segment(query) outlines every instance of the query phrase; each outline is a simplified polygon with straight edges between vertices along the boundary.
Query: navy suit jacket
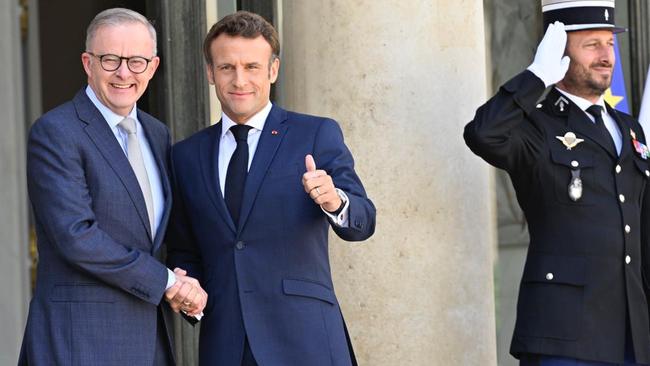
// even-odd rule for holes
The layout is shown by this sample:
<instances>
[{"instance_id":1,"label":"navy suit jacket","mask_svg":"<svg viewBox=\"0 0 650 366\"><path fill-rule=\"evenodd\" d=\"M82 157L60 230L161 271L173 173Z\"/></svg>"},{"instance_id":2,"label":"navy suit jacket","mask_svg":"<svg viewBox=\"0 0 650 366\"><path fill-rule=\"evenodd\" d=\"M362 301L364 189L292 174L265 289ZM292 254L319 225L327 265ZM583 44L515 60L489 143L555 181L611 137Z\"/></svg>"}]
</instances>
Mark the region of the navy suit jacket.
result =
<instances>
[{"instance_id":1,"label":"navy suit jacket","mask_svg":"<svg viewBox=\"0 0 650 366\"><path fill-rule=\"evenodd\" d=\"M27 158L28 189L34 212L39 258L36 287L30 306L19 364L42 365L152 365L156 337L158 310L167 282L167 269L157 258L171 207L171 191L167 172L170 137L166 127L148 114L138 110L138 117L144 129L159 169L165 197L164 214L155 238L151 237L145 202L135 176L123 151L107 123L82 89L72 100L43 115L32 127L29 135Z\"/></svg>"},{"instance_id":2,"label":"navy suit jacket","mask_svg":"<svg viewBox=\"0 0 650 366\"><path fill-rule=\"evenodd\" d=\"M375 210L354 170L353 158L344 143L342 132L334 120L289 112L274 106L267 119L246 181L239 225L235 228L219 187L218 157L221 123L212 126L175 145L171 151L174 182L174 205L168 243L168 264L184 268L193 276L198 277L209 296L200 333L200 365L240 365L245 335L259 365L351 365L351 357L344 323L333 287L328 254L328 231L330 224L322 211L304 191L301 180L305 170L305 154L313 154L318 168L326 171L332 176L335 186L346 192L350 200L348 229L331 226L339 237L351 241L365 240L373 234L375 226Z\"/></svg>"}]
</instances>

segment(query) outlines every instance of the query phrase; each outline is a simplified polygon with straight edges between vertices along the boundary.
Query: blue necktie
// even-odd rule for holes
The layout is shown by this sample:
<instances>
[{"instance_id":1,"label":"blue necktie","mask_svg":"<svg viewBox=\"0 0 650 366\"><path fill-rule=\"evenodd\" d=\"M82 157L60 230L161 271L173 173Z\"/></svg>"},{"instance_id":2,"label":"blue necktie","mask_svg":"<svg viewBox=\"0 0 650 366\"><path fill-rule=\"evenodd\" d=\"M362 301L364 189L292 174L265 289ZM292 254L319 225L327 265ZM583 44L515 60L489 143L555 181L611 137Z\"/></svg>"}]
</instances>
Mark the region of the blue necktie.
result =
<instances>
[{"instance_id":1,"label":"blue necktie","mask_svg":"<svg viewBox=\"0 0 650 366\"><path fill-rule=\"evenodd\" d=\"M252 128L246 125L233 125L230 129L235 138L237 145L235 150L230 160L227 171L225 186L225 202L235 225L237 227L239 218L248 168L249 153L247 139L249 130Z\"/></svg>"},{"instance_id":2,"label":"blue necktie","mask_svg":"<svg viewBox=\"0 0 650 366\"><path fill-rule=\"evenodd\" d=\"M615 145L611 134L605 125L602 116L602 112L603 108L598 105L591 105L586 111L594 117L596 126L605 139L609 145L609 147L613 152L618 153Z\"/></svg>"}]
</instances>

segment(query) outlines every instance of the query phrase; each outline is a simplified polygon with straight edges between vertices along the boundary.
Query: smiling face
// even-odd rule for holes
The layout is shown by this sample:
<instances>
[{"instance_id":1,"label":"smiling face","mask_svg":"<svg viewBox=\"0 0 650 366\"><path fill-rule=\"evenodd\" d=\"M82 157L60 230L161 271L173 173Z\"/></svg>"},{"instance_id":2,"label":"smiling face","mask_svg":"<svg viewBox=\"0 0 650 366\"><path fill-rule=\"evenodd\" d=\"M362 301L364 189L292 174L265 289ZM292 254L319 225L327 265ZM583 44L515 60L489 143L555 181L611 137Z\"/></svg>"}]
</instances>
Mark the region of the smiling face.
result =
<instances>
[{"instance_id":1,"label":"smiling face","mask_svg":"<svg viewBox=\"0 0 650 366\"><path fill-rule=\"evenodd\" d=\"M610 87L615 59L613 34L611 30L584 30L568 32L567 48L566 53L571 59L569 70L562 81L558 85L561 89L594 102Z\"/></svg>"},{"instance_id":2,"label":"smiling face","mask_svg":"<svg viewBox=\"0 0 650 366\"><path fill-rule=\"evenodd\" d=\"M213 40L210 49L212 63L206 66L209 83L214 84L216 93L224 113L236 123L243 124L266 106L269 101L271 85L277 79L280 60L272 57L272 50L269 44L261 35L255 38L246 38L239 36L230 36L226 34L222 34Z\"/></svg>"},{"instance_id":3,"label":"smiling face","mask_svg":"<svg viewBox=\"0 0 650 366\"><path fill-rule=\"evenodd\" d=\"M106 71L102 68L99 58L91 55L85 51L82 55L82 62L88 78L88 83L101 102L112 111L121 116L125 116L129 114L137 101L145 91L149 81L153 76L159 64L159 58L154 55L154 43L146 26L140 23L127 23L118 25L107 25L98 29L90 47L87 51L99 56L109 54L125 57L139 56L152 60L145 71L139 74L131 73L124 60L116 71Z\"/></svg>"}]
</instances>

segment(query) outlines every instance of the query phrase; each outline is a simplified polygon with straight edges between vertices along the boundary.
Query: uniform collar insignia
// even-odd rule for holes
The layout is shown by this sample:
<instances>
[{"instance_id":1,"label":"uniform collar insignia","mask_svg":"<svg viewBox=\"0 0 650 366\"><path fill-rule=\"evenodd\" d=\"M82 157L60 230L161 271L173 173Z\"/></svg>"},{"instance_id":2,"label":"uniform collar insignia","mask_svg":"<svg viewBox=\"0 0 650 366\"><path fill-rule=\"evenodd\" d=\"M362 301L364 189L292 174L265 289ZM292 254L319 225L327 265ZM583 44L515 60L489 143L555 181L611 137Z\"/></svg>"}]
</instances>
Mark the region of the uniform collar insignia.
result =
<instances>
[{"instance_id":1,"label":"uniform collar insignia","mask_svg":"<svg viewBox=\"0 0 650 366\"><path fill-rule=\"evenodd\" d=\"M584 141L584 139L577 138L574 132L568 132L563 136L556 136L557 139L561 141L563 145L567 147L567 150L570 150L576 146L580 143Z\"/></svg>"},{"instance_id":2,"label":"uniform collar insignia","mask_svg":"<svg viewBox=\"0 0 650 366\"><path fill-rule=\"evenodd\" d=\"M568 100L563 96L560 96L556 101L554 104L554 105L559 107L560 112L564 112L565 106L569 104Z\"/></svg>"}]
</instances>

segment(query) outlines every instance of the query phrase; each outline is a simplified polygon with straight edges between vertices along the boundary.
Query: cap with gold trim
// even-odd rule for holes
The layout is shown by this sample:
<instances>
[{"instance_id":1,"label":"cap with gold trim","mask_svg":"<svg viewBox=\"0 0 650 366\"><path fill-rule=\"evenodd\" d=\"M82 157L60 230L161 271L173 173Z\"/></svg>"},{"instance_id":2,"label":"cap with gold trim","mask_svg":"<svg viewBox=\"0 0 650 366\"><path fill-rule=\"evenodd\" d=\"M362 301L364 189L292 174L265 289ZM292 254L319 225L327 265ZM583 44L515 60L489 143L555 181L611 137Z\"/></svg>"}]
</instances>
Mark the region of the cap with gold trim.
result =
<instances>
[{"instance_id":1,"label":"cap with gold trim","mask_svg":"<svg viewBox=\"0 0 650 366\"><path fill-rule=\"evenodd\" d=\"M544 29L547 29L549 24L559 21L565 24L565 29L567 32L580 30L593 29L609 29L616 33L623 32L627 29L615 26L615 0L542 0L542 8L544 25Z\"/></svg>"}]
</instances>

